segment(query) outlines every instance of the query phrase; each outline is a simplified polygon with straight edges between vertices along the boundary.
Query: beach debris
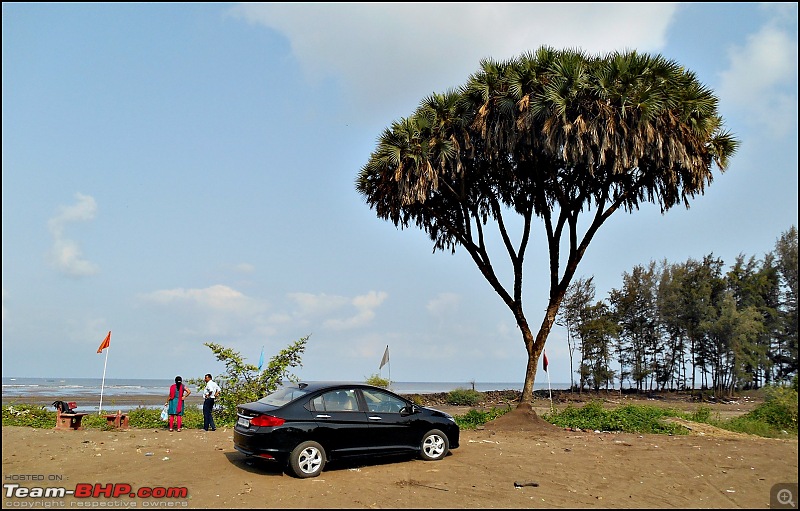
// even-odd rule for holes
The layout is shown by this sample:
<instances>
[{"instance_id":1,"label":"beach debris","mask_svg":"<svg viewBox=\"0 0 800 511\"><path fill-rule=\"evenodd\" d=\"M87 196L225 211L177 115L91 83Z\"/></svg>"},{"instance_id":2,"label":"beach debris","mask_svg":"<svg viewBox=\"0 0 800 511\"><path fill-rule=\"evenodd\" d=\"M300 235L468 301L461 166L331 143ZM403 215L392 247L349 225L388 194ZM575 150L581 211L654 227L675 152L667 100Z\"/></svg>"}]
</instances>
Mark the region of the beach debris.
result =
<instances>
[{"instance_id":1,"label":"beach debris","mask_svg":"<svg viewBox=\"0 0 800 511\"><path fill-rule=\"evenodd\" d=\"M18 410L14 409L12 405L7 406L7 413L11 415L18 416L23 416L29 413L29 410L25 409L21 410Z\"/></svg>"},{"instance_id":2,"label":"beach debris","mask_svg":"<svg viewBox=\"0 0 800 511\"><path fill-rule=\"evenodd\" d=\"M516 481L513 483L515 488L519 488L528 486L529 487L538 487L540 483L531 481L526 482L522 481Z\"/></svg>"},{"instance_id":3,"label":"beach debris","mask_svg":"<svg viewBox=\"0 0 800 511\"><path fill-rule=\"evenodd\" d=\"M171 459L170 458L165 456L165 457L162 458L162 461L166 461Z\"/></svg>"},{"instance_id":4,"label":"beach debris","mask_svg":"<svg viewBox=\"0 0 800 511\"><path fill-rule=\"evenodd\" d=\"M437 490L442 491L449 491L449 489L431 485L427 484L414 480L404 480L402 481L398 481L396 484L400 486L412 486L423 487Z\"/></svg>"},{"instance_id":5,"label":"beach debris","mask_svg":"<svg viewBox=\"0 0 800 511\"><path fill-rule=\"evenodd\" d=\"M145 456L152 456L155 454L152 452L147 452L146 451Z\"/></svg>"}]
</instances>

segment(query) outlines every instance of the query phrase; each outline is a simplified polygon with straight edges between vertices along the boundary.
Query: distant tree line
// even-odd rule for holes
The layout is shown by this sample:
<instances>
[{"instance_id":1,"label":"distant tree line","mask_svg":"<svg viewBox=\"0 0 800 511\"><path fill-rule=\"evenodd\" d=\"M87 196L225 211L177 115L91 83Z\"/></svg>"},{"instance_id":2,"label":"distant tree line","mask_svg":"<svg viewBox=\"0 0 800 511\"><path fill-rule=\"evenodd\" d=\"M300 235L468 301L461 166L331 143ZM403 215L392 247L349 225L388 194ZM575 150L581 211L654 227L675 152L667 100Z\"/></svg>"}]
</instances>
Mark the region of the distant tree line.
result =
<instances>
[{"instance_id":1,"label":"distant tree line","mask_svg":"<svg viewBox=\"0 0 800 511\"><path fill-rule=\"evenodd\" d=\"M580 278L570 284L556 322L567 330L572 386L580 390L624 387L641 391L665 390L710 389L718 396L765 385L785 383L798 375L798 322L797 305L798 283L798 238L796 226L792 227L778 238L774 249L761 259L739 255L728 271L724 271L722 260L710 254L699 261L690 259L683 263L651 262L623 274L621 287L610 291L606 300L595 301L593 278Z\"/></svg>"}]
</instances>

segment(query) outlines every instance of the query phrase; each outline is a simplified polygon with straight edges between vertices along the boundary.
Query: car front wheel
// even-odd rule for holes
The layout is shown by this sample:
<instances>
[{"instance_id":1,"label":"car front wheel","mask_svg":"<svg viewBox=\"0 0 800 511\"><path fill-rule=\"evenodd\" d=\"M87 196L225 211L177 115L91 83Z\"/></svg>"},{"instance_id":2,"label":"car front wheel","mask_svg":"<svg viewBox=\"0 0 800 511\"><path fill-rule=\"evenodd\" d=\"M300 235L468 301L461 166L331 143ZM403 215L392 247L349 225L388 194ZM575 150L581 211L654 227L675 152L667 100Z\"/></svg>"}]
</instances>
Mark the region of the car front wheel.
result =
<instances>
[{"instance_id":1,"label":"car front wheel","mask_svg":"<svg viewBox=\"0 0 800 511\"><path fill-rule=\"evenodd\" d=\"M311 441L307 441L300 444L291 452L289 460L289 468L294 475L300 478L308 478L318 476L322 471L326 462L326 457L325 452L322 446L316 442Z\"/></svg>"},{"instance_id":2,"label":"car front wheel","mask_svg":"<svg viewBox=\"0 0 800 511\"><path fill-rule=\"evenodd\" d=\"M440 460L446 456L449 450L449 441L445 434L438 430L435 429L428 432L422 437L421 444L420 455L423 460L430 461Z\"/></svg>"}]
</instances>

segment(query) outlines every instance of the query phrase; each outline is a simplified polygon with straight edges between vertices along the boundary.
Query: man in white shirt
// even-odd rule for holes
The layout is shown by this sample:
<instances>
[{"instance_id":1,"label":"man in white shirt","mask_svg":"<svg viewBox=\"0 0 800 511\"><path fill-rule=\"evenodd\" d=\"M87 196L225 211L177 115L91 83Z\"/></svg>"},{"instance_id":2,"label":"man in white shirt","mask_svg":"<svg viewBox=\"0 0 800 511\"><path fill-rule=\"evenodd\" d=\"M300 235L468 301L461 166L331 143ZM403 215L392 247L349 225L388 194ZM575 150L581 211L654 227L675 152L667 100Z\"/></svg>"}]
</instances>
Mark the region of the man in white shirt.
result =
<instances>
[{"instance_id":1,"label":"man in white shirt","mask_svg":"<svg viewBox=\"0 0 800 511\"><path fill-rule=\"evenodd\" d=\"M203 393L204 397L203 409L204 423L203 429L206 431L215 431L216 429L212 414L213 406L214 408L215 399L219 394L221 390L217 383L213 381L211 374L210 373L205 375L204 379L206 383Z\"/></svg>"}]
</instances>

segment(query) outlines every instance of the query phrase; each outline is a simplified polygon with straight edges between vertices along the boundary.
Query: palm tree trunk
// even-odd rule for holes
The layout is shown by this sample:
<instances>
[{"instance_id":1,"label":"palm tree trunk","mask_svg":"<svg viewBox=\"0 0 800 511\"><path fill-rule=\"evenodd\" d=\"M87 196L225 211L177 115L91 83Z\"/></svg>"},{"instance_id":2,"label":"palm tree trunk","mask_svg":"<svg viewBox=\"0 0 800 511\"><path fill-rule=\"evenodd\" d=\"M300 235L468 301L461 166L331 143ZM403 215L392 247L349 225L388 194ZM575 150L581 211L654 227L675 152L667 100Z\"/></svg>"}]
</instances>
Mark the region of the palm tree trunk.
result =
<instances>
[{"instance_id":1,"label":"palm tree trunk","mask_svg":"<svg viewBox=\"0 0 800 511\"><path fill-rule=\"evenodd\" d=\"M518 325L523 333L523 337L528 354L528 359L525 378L522 395L518 406L531 403L533 399L533 390L538 363L540 357L544 349L545 344L556 318L560 299L556 300L551 300L539 330L534 341L532 333L526 322L522 323L518 320Z\"/></svg>"}]
</instances>

